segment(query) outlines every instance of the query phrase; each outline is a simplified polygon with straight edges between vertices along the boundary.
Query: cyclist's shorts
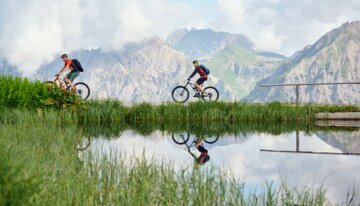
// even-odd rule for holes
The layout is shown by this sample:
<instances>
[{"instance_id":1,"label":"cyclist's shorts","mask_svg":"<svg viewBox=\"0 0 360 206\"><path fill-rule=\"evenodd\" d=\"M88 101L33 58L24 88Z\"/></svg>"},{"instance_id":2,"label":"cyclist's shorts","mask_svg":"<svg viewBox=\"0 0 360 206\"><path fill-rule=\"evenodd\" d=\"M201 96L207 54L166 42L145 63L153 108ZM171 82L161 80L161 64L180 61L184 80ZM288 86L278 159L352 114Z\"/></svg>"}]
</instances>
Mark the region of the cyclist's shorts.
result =
<instances>
[{"instance_id":1,"label":"cyclist's shorts","mask_svg":"<svg viewBox=\"0 0 360 206\"><path fill-rule=\"evenodd\" d=\"M202 77L200 78L196 81L197 84L201 85L207 80L207 76L206 78Z\"/></svg>"},{"instance_id":2,"label":"cyclist's shorts","mask_svg":"<svg viewBox=\"0 0 360 206\"><path fill-rule=\"evenodd\" d=\"M201 155L208 155L208 150L206 150L203 146L199 145L197 148L200 153L201 151Z\"/></svg>"},{"instance_id":3,"label":"cyclist's shorts","mask_svg":"<svg viewBox=\"0 0 360 206\"><path fill-rule=\"evenodd\" d=\"M79 72L76 72L72 71L70 72L65 76L72 82L73 82L75 78L79 75Z\"/></svg>"}]
</instances>

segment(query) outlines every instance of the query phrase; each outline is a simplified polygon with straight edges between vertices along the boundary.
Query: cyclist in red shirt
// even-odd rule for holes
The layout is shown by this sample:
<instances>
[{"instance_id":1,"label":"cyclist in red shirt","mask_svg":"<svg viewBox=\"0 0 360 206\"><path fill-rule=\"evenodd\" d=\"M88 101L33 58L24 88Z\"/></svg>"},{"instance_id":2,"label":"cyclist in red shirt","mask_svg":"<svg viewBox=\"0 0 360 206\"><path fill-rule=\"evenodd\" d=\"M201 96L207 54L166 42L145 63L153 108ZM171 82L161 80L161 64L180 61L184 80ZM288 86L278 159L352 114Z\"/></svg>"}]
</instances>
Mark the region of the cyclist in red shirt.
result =
<instances>
[{"instance_id":1,"label":"cyclist in red shirt","mask_svg":"<svg viewBox=\"0 0 360 206\"><path fill-rule=\"evenodd\" d=\"M204 95L205 91L202 89L201 85L208 79L208 75L199 63L198 60L195 60L192 62L195 68L193 72L189 77L188 80L190 80L197 72L200 76L200 78L196 81L195 86L197 90L201 92L201 94L202 95ZM195 97L199 97L200 95L199 93L197 93L193 96Z\"/></svg>"},{"instance_id":2,"label":"cyclist in red shirt","mask_svg":"<svg viewBox=\"0 0 360 206\"><path fill-rule=\"evenodd\" d=\"M64 62L65 63L63 67L60 71L60 72L55 75L59 76L68 69L72 70L65 76L64 75L64 80L67 85L67 87L70 91L70 89L74 90L75 89L73 84L72 83L77 76L79 76L80 71L78 70L76 66L73 65L71 59L70 60L67 54L65 54L61 55L61 57Z\"/></svg>"},{"instance_id":3,"label":"cyclist in red shirt","mask_svg":"<svg viewBox=\"0 0 360 206\"><path fill-rule=\"evenodd\" d=\"M203 147L202 143L204 139L205 138L201 137L197 139L195 143L195 146L200 153L200 156L194 156L196 155L192 153L188 147L188 151L195 160L195 167L197 168L202 165L209 161L210 159L210 157L207 149Z\"/></svg>"}]
</instances>

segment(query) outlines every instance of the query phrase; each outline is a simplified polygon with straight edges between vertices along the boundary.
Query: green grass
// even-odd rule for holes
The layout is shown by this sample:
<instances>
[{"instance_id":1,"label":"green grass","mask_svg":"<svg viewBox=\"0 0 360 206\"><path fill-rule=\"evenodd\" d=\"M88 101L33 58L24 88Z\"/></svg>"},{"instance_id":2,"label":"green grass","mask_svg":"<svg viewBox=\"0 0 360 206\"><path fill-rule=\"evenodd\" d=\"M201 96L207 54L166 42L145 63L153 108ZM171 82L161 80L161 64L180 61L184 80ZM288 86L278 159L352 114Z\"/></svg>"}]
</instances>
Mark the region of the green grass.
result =
<instances>
[{"instance_id":1,"label":"green grass","mask_svg":"<svg viewBox=\"0 0 360 206\"><path fill-rule=\"evenodd\" d=\"M80 98L70 92L61 90L56 87L50 90L47 84L42 83L38 81L32 82L26 78L22 78L9 76L0 76L0 109L9 108L27 108L32 109L36 108L53 107L64 108L68 106L74 106L78 105Z\"/></svg>"},{"instance_id":2,"label":"green grass","mask_svg":"<svg viewBox=\"0 0 360 206\"><path fill-rule=\"evenodd\" d=\"M0 123L10 123L15 124L24 122L35 121L39 118L49 121L53 121L60 125L75 125L93 133L100 127L108 131L113 131L119 129L130 128L144 134L150 133L156 129L164 130L173 132L184 131L200 131L208 134L212 134L228 132L233 133L257 131L276 133L283 131L290 131L299 130L306 131L317 130L314 125L316 113L321 112L352 111L359 111L359 107L349 106L321 105L308 105L298 106L276 103L265 104L227 103L223 102L211 103L196 102L186 105L170 103L171 104L152 105L148 103L137 104L129 107L122 104L118 101L110 100L102 101L98 100L83 103L75 108L61 109L49 107L34 109L21 108L17 109L0 109Z\"/></svg>"},{"instance_id":3,"label":"green grass","mask_svg":"<svg viewBox=\"0 0 360 206\"><path fill-rule=\"evenodd\" d=\"M130 164L124 161L120 156L107 158L88 153L83 156L79 156L79 152L75 148L83 139L84 131L74 126L62 127L56 118L49 117L45 119L37 116L29 121L22 121L15 124L10 123L0 124L1 139L0 144L0 205L215 205L324 205L326 201L324 189L312 189L308 188L298 191L294 188L283 186L277 188L273 186L264 186L260 192L247 194L244 191L246 186L222 175L217 171L188 170L174 171L172 165L156 164L152 161L148 161L133 158Z\"/></svg>"},{"instance_id":4,"label":"green grass","mask_svg":"<svg viewBox=\"0 0 360 206\"><path fill-rule=\"evenodd\" d=\"M274 124L295 124L308 125L313 123L316 112L356 111L360 111L359 107L351 106L321 105L307 105L297 106L275 102L267 104L253 104L234 102L224 102L208 103L200 101L187 104L165 103L159 105L155 105L148 103L135 104L131 106L124 106L121 102L114 100L96 100L81 102L76 95L54 88L49 91L48 86L38 82L30 82L26 79L0 76L0 113L9 109L22 109L37 110L40 114L50 110L59 111L55 116L60 116L67 121L72 120L76 125L120 124L137 125L146 123L151 124L165 125L170 124L186 124L190 123L194 124L209 125L213 123L234 124L246 123L263 124L271 123ZM0 117L0 121L5 118Z\"/></svg>"}]
</instances>

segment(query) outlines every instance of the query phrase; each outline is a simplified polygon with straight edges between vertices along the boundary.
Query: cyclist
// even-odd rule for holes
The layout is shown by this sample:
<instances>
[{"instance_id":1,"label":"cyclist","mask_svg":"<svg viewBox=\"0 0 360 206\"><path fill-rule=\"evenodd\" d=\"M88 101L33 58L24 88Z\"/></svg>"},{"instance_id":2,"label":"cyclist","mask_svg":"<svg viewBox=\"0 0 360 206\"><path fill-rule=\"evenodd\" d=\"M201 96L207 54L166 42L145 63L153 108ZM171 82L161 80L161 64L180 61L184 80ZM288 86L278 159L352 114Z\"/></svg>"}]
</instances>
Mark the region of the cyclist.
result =
<instances>
[{"instance_id":1,"label":"cyclist","mask_svg":"<svg viewBox=\"0 0 360 206\"><path fill-rule=\"evenodd\" d=\"M199 167L199 166L204 164L210 160L210 157L208 153L208 150L203 147L202 143L204 138L202 137L201 139L201 137L197 139L195 143L195 146L200 153L201 153L199 157L196 157L190 150L190 149L188 150L190 154L194 157L195 161L195 167Z\"/></svg>"},{"instance_id":2,"label":"cyclist","mask_svg":"<svg viewBox=\"0 0 360 206\"><path fill-rule=\"evenodd\" d=\"M193 63L195 69L194 69L193 73L189 76L188 81L197 73L199 73L200 77L196 82L195 85L196 89L201 92L202 97L203 96L205 92L202 88L201 85L208 79L208 75L203 68L199 63L198 60L195 60L191 63ZM194 97L200 97L200 93L199 92L195 94Z\"/></svg>"},{"instance_id":3,"label":"cyclist","mask_svg":"<svg viewBox=\"0 0 360 206\"><path fill-rule=\"evenodd\" d=\"M79 76L80 71L78 69L73 63L70 58L69 58L67 54L62 54L60 58L62 59L64 63L65 63L63 67L60 71L60 72L55 75L58 76L59 76L68 69L70 69L70 72L64 76L64 80L67 86L67 89L70 90L75 90L74 86L72 83L77 76Z\"/></svg>"}]
</instances>

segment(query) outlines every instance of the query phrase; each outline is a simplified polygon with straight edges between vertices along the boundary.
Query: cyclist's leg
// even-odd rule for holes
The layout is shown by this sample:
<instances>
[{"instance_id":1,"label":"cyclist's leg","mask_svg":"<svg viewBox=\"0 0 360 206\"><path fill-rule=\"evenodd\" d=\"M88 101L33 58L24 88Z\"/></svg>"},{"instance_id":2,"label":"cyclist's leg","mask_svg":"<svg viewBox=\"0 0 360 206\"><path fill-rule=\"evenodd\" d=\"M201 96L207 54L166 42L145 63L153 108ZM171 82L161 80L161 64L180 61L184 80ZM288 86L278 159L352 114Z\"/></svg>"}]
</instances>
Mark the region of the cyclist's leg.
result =
<instances>
[{"instance_id":1,"label":"cyclist's leg","mask_svg":"<svg viewBox=\"0 0 360 206\"><path fill-rule=\"evenodd\" d=\"M197 139L195 142L195 147L197 148L202 144L203 140L204 139Z\"/></svg>"},{"instance_id":2,"label":"cyclist's leg","mask_svg":"<svg viewBox=\"0 0 360 206\"><path fill-rule=\"evenodd\" d=\"M71 72L70 72L63 77L65 83L66 83L65 87L66 85L66 88L70 86L71 84L71 80L69 80L71 75Z\"/></svg>"},{"instance_id":3,"label":"cyclist's leg","mask_svg":"<svg viewBox=\"0 0 360 206\"><path fill-rule=\"evenodd\" d=\"M196 81L195 85L196 89L202 93L203 95L205 91L203 90L201 86L207 79L208 78L200 78Z\"/></svg>"},{"instance_id":4,"label":"cyclist's leg","mask_svg":"<svg viewBox=\"0 0 360 206\"><path fill-rule=\"evenodd\" d=\"M79 74L79 72L71 72L67 74L64 78L64 80L67 84L67 86L71 86L72 90L76 89L75 88L73 84L72 83Z\"/></svg>"}]
</instances>

